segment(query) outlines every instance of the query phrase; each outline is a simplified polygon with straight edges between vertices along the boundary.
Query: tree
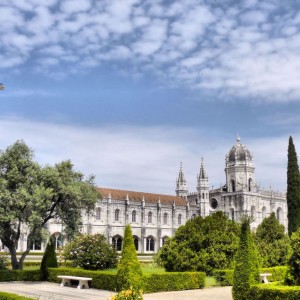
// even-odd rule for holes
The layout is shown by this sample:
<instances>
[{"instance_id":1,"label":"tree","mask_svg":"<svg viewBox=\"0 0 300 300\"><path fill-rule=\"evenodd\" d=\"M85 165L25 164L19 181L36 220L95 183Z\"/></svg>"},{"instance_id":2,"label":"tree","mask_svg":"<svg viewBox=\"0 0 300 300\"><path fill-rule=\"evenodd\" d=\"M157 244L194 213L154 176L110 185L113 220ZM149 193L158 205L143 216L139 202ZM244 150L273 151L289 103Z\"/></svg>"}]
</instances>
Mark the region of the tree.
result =
<instances>
[{"instance_id":1,"label":"tree","mask_svg":"<svg viewBox=\"0 0 300 300\"><path fill-rule=\"evenodd\" d=\"M163 265L167 271L202 271L211 276L213 269L223 269L233 267L233 259L238 246L239 225L233 221L229 220L222 212L217 212L212 215L205 218L199 217L189 221L184 225L178 228L173 238L167 240L160 252L159 256Z\"/></svg>"},{"instance_id":2,"label":"tree","mask_svg":"<svg viewBox=\"0 0 300 300\"><path fill-rule=\"evenodd\" d=\"M271 213L271 215L263 220L262 222L257 228L254 240L261 258L263 267L268 267L281 266L286 265L291 253L291 249L289 236L285 234L285 229L284 225L280 224L275 215L275 213Z\"/></svg>"},{"instance_id":3,"label":"tree","mask_svg":"<svg viewBox=\"0 0 300 300\"><path fill-rule=\"evenodd\" d=\"M31 245L34 241L41 238L43 229L50 220L56 218L60 219L64 223L65 233L68 237L78 231L81 220L81 212L83 208L89 212L94 206L96 201L99 196L94 186L94 181L92 176L85 181L82 173L74 171L71 161L64 161L57 164L53 167L48 166L42 167L33 160L33 151L22 141L18 141L0 154L0 237L1 241L9 250L11 257L11 262L13 269L22 269L24 260L26 256L30 251ZM16 250L21 234L27 235L27 247L18 261L16 254Z\"/></svg>"},{"instance_id":4,"label":"tree","mask_svg":"<svg viewBox=\"0 0 300 300\"><path fill-rule=\"evenodd\" d=\"M140 264L138 260L136 250L133 239L130 225L126 225L125 229L123 245L121 257L120 261L118 265L117 278L117 285L119 290L127 290L131 288L137 290L141 288L142 280L142 272Z\"/></svg>"},{"instance_id":5,"label":"tree","mask_svg":"<svg viewBox=\"0 0 300 300\"><path fill-rule=\"evenodd\" d=\"M296 151L295 148L292 137L289 137L288 154L287 179L287 194L288 216L288 231L289 235L296 231L300 225L300 177Z\"/></svg>"},{"instance_id":6,"label":"tree","mask_svg":"<svg viewBox=\"0 0 300 300\"><path fill-rule=\"evenodd\" d=\"M45 250L41 263L40 271L41 273L41 280L47 280L49 275L48 270L49 267L53 268L57 268L58 267L57 258L55 250L55 243L52 235L49 239L48 243Z\"/></svg>"},{"instance_id":7,"label":"tree","mask_svg":"<svg viewBox=\"0 0 300 300\"><path fill-rule=\"evenodd\" d=\"M288 272L287 270L286 280L285 280L288 285L295 285L300 286L300 227L296 232L292 233L291 242L292 250L292 254L289 260L288 265Z\"/></svg>"},{"instance_id":8,"label":"tree","mask_svg":"<svg viewBox=\"0 0 300 300\"><path fill-rule=\"evenodd\" d=\"M249 294L250 285L254 284L259 282L259 266L256 248L254 244L250 229L251 217L244 216L241 221L241 228L239 246L235 258L233 282L232 294L234 300L248 300L249 298L248 292Z\"/></svg>"},{"instance_id":9,"label":"tree","mask_svg":"<svg viewBox=\"0 0 300 300\"><path fill-rule=\"evenodd\" d=\"M101 234L96 234L94 235L79 235L68 244L65 247L63 256L67 260L72 260L74 266L89 270L102 270L117 267L117 253L114 247L110 246L107 242L105 236Z\"/></svg>"}]
</instances>

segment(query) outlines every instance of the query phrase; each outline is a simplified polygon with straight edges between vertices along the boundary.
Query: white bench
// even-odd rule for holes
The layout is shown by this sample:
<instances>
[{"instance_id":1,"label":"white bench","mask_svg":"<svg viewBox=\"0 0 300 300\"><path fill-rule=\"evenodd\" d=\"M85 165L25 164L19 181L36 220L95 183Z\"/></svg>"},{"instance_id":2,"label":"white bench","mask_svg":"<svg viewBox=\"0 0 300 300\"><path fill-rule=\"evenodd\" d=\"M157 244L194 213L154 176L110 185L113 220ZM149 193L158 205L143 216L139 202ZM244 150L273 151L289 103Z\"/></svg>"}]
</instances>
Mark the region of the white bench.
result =
<instances>
[{"instance_id":1,"label":"white bench","mask_svg":"<svg viewBox=\"0 0 300 300\"><path fill-rule=\"evenodd\" d=\"M260 279L262 283L268 283L267 275L268 276L272 276L272 274L268 273L264 273L260 274Z\"/></svg>"},{"instance_id":2,"label":"white bench","mask_svg":"<svg viewBox=\"0 0 300 300\"><path fill-rule=\"evenodd\" d=\"M71 286L71 280L75 280L79 281L79 283L77 287L78 289L87 288L87 289L89 288L88 281L91 281L92 279L93 278L81 277L65 275L60 275L56 277L63 279L62 280L62 282L60 286Z\"/></svg>"}]
</instances>

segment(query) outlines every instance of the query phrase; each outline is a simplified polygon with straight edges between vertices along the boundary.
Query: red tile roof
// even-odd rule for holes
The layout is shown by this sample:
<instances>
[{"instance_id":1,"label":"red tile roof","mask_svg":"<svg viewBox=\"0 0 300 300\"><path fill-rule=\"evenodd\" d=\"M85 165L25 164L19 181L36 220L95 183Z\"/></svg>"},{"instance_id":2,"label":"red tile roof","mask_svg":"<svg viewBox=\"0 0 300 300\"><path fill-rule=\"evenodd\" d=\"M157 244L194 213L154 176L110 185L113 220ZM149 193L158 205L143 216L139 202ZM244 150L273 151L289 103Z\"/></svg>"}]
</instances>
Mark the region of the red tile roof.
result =
<instances>
[{"instance_id":1,"label":"red tile roof","mask_svg":"<svg viewBox=\"0 0 300 300\"><path fill-rule=\"evenodd\" d=\"M149 193L140 192L123 190L114 189L106 188L97 188L98 192L99 191L103 198L108 198L110 194L112 200L126 200L128 194L129 201L134 201L139 202L143 200L144 197L145 203L158 203L159 199L160 199L161 204L172 204L175 202L176 205L186 205L186 199L182 197L179 197L171 195L165 195Z\"/></svg>"}]
</instances>

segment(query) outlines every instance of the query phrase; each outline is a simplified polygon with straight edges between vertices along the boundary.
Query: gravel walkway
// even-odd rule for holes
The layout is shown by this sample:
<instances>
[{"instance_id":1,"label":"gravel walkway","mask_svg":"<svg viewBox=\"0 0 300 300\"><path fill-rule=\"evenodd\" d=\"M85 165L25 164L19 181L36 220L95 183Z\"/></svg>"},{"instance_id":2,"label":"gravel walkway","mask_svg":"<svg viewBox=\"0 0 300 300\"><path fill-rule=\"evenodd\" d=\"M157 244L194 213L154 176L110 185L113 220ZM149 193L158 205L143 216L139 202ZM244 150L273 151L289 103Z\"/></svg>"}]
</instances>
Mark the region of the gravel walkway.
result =
<instances>
[{"instance_id":1,"label":"gravel walkway","mask_svg":"<svg viewBox=\"0 0 300 300\"><path fill-rule=\"evenodd\" d=\"M75 300L79 299L92 300L108 300L113 293L104 290L92 289L80 289L68 287L60 287L59 284L47 282L0 282L0 291L9 292L34 298L41 300ZM144 300L198 300L232 300L231 291L231 287L216 287L204 289L159 293L151 294L144 294Z\"/></svg>"}]
</instances>

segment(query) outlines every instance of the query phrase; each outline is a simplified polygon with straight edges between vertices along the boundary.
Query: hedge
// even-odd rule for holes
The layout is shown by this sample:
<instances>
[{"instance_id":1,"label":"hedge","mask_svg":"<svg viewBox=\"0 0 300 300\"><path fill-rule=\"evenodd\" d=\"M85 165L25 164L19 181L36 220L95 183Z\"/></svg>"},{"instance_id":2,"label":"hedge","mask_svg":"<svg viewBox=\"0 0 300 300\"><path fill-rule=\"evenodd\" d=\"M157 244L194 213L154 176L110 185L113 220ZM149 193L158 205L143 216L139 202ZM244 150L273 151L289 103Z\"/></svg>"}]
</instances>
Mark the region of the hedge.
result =
<instances>
[{"instance_id":1,"label":"hedge","mask_svg":"<svg viewBox=\"0 0 300 300\"><path fill-rule=\"evenodd\" d=\"M0 292L0 300L34 300L34 298L30 298L22 296L21 296L14 294L4 292Z\"/></svg>"},{"instance_id":2,"label":"hedge","mask_svg":"<svg viewBox=\"0 0 300 300\"><path fill-rule=\"evenodd\" d=\"M249 298L252 300L299 300L300 298L300 286L287 286L276 284L259 284L251 287L250 290Z\"/></svg>"},{"instance_id":3,"label":"hedge","mask_svg":"<svg viewBox=\"0 0 300 300\"><path fill-rule=\"evenodd\" d=\"M279 267L261 268L260 269L260 273L270 273L273 275L268 277L268 280L271 282L284 280L287 269L287 267L285 266L277 266ZM232 286L233 284L233 270L215 270L213 274L219 286Z\"/></svg>"},{"instance_id":4,"label":"hedge","mask_svg":"<svg viewBox=\"0 0 300 300\"><path fill-rule=\"evenodd\" d=\"M0 270L0 282L13 281L40 281L40 270Z\"/></svg>"},{"instance_id":5,"label":"hedge","mask_svg":"<svg viewBox=\"0 0 300 300\"><path fill-rule=\"evenodd\" d=\"M146 293L150 293L164 291L170 291L192 289L196 289L203 288L205 284L205 273L199 272L178 272L170 273L156 274L151 274L143 275L142 280L144 285L143 290ZM91 286L94 288L115 291L117 290L116 285L116 274L114 273L102 271L92 271L79 269L69 268L49 268L49 281L56 282L60 282L62 281L56 277L59 275L69 275L87 277L92 277Z\"/></svg>"}]
</instances>

